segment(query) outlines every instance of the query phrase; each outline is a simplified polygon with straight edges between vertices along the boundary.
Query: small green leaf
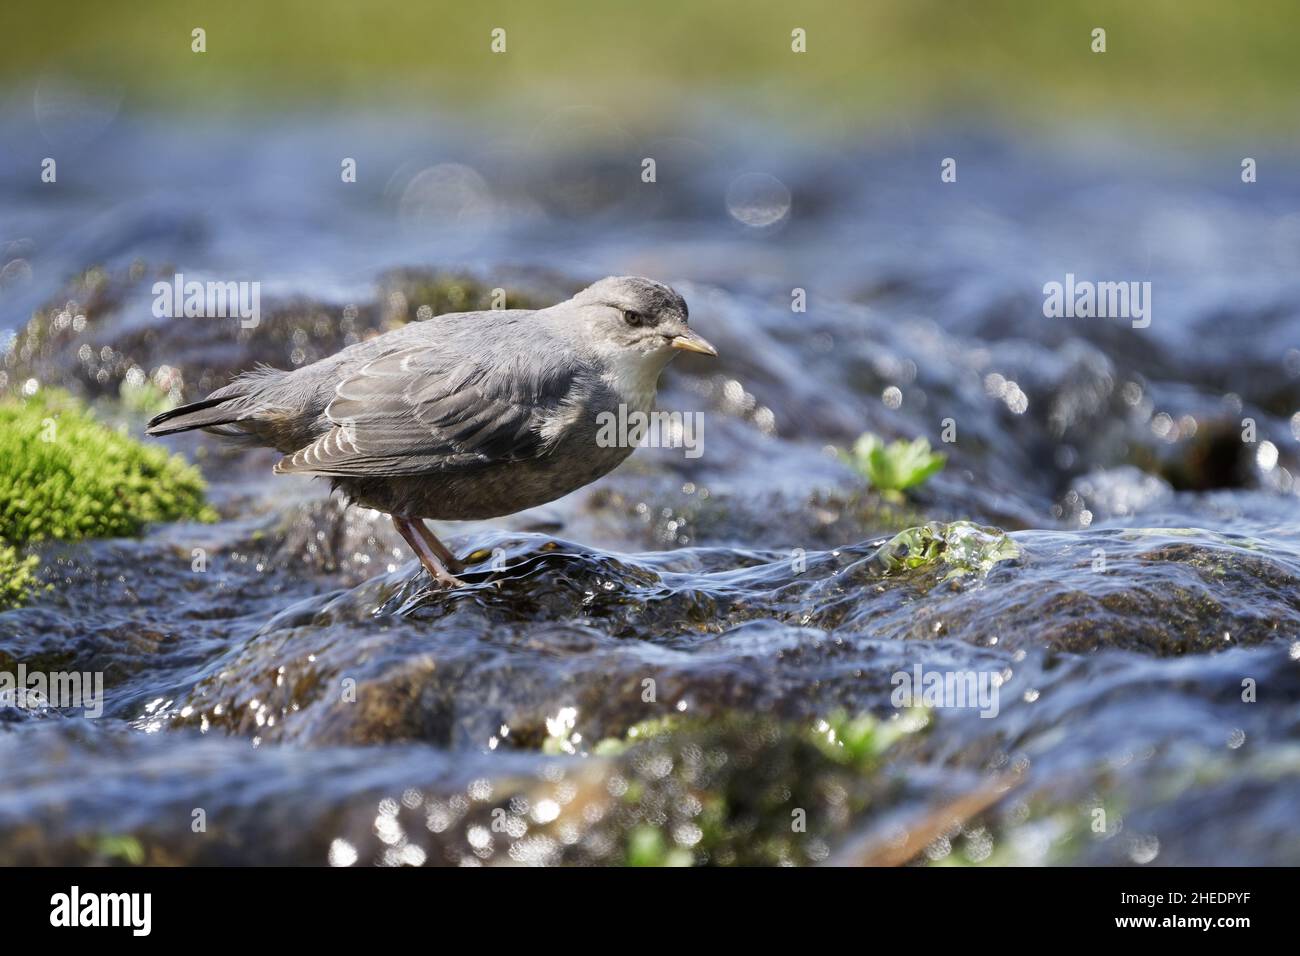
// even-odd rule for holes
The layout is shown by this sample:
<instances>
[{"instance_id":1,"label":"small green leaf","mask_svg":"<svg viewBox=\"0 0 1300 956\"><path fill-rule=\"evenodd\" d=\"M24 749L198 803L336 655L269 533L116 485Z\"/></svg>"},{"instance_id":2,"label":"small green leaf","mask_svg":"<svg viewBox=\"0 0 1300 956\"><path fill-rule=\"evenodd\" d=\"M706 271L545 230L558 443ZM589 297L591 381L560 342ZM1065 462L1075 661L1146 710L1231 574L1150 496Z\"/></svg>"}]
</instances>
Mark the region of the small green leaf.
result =
<instances>
[{"instance_id":1,"label":"small green leaf","mask_svg":"<svg viewBox=\"0 0 1300 956\"><path fill-rule=\"evenodd\" d=\"M942 469L946 463L946 456L932 451L928 439L919 437L910 442L901 440L886 445L879 437L871 433L865 433L855 443L847 459L875 488L882 493L898 493L921 484Z\"/></svg>"}]
</instances>

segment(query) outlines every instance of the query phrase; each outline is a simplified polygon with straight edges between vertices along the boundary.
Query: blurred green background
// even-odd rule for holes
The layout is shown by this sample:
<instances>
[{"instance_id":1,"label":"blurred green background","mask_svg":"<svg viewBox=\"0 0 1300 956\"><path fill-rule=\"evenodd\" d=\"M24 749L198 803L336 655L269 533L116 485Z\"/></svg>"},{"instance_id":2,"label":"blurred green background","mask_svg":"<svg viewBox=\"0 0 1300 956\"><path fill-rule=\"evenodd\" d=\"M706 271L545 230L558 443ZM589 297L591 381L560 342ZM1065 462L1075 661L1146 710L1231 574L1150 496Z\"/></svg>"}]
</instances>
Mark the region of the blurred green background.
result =
<instances>
[{"instance_id":1,"label":"blurred green background","mask_svg":"<svg viewBox=\"0 0 1300 956\"><path fill-rule=\"evenodd\" d=\"M128 106L215 110L374 105L463 109L483 120L575 99L619 111L650 124L702 100L727 103L756 116L854 126L882 116L978 112L1025 122L1106 118L1202 133L1254 125L1288 137L1296 118L1300 5L1292 0L1118 0L1070 3L1051 0L874 0L794 3L769 0L584 0L505 0L482 2L304 0L211 2L200 0L141 0L137 2L5 0L0 17L0 73L9 96L49 75L68 77L123 97ZM490 53L490 30L507 29L507 54ZM791 29L807 30L808 53L791 53ZM192 28L207 30L207 53L190 52ZM1091 29L1107 30L1107 53L1091 53Z\"/></svg>"}]
</instances>

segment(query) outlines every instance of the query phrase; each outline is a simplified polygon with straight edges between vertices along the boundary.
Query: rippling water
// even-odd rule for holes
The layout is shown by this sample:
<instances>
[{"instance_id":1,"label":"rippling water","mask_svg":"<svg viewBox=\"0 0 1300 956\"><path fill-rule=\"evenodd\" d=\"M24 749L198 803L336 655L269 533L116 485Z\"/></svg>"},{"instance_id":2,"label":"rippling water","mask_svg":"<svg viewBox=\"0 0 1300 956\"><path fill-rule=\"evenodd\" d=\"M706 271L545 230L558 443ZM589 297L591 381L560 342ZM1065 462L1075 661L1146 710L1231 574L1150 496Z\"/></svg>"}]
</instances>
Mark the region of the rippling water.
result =
<instances>
[{"instance_id":1,"label":"rippling water","mask_svg":"<svg viewBox=\"0 0 1300 956\"><path fill-rule=\"evenodd\" d=\"M1300 316L1296 308L1300 186L1281 155L1260 155L1260 183L1240 183L1238 156L1148 144L1095 129L1060 141L901 127L816 140L699 117L659 136L636 135L596 110L566 110L525 127L467 129L424 115L252 125L147 121L93 103L56 114L5 114L0 174L0 328L12 329L3 383L69 387L138 431L146 415L118 397L167 365L167 382L193 398L260 360L285 368L312 361L368 333L507 288L513 302L550 303L606 273L644 273L676 285L720 359L681 359L664 375L660 407L704 413L704 455L644 448L613 475L560 502L497 522L439 529L474 565L457 593L432 591L384 517L340 508L320 482L270 476L271 452L227 450L206 436L175 436L174 447L201 462L222 522L158 527L141 539L43 546L48 592L0 617L0 666L104 672L108 699L99 721L40 706L0 709L0 862L183 862L426 863L739 862L1300 863L1300 533L1295 484L1300 416ZM947 468L903 505L880 500L833 452L866 431L939 441L947 419L956 433ZM151 283L180 271L188 278L262 282L262 321L153 318ZM1044 318L1042 287L1068 274L1094 281L1151 281L1151 320ZM900 718L894 675L920 669L997 675L998 713L941 707ZM862 713L899 738L879 759L848 763L818 744L844 716ZM933 521L944 559L908 569L896 532ZM39 182L40 159L58 156L58 184ZM942 158L957 159L957 183L940 183ZM340 181L342 158L357 159L358 183ZM641 182L642 158L656 158L657 182ZM667 718L669 733L629 729Z\"/></svg>"}]
</instances>

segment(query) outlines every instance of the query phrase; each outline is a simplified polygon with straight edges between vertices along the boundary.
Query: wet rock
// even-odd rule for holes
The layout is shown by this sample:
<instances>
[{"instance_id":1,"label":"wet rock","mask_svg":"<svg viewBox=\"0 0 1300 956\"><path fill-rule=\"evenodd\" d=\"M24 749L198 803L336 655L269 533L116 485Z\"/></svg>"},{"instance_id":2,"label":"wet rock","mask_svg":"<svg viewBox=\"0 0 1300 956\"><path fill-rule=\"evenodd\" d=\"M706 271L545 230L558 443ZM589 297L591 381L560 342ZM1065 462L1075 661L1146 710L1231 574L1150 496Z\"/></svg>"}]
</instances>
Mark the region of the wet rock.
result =
<instances>
[{"instance_id":1,"label":"wet rock","mask_svg":"<svg viewBox=\"0 0 1300 956\"><path fill-rule=\"evenodd\" d=\"M0 285L15 338L0 367L0 387L13 390L32 378L95 398L112 422L136 429L158 403L195 397L261 360L286 369L423 314L491 304L491 289L506 288L506 305L549 304L605 273L640 272L674 282L720 358L676 360L663 378L659 407L704 415L703 455L647 447L595 486L529 514L437 531L473 563L459 592L435 591L382 517L338 508L321 483L271 477L274 452L227 449L201 435L169 440L202 468L224 521L150 529L139 539L41 547L39 575L52 586L24 609L0 614L0 665L103 672L106 716L87 722L65 707L0 708L0 862L413 864L572 863L1295 863L1300 535L1295 508L1297 382L1293 197L1283 183L1247 202L1198 191L1223 177L1220 163L1172 180L983 134L957 141L971 163L958 193L898 182L903 152L871 143L774 150L772 136L708 132L636 148L615 129L588 164L563 141L548 161L521 164L495 141L480 151L414 124L362 130L391 181L340 193L301 177L304 159L328 172L357 130L345 117L337 130L268 130L256 171L231 190L223 140L123 122L105 135L104 185L34 214L17 195L19 238L0 249ZM984 708L936 703L925 731L898 739L877 765L848 766L807 736L835 711L897 725L899 687L926 674L976 677L993 696ZM203 264L267 278L262 321L154 319L151 282ZM1069 270L1084 278L1134 278L1135 263L1156 288L1153 324L1044 317L1041 288ZM900 504L884 502L836 457L866 430L890 440L925 437L949 464ZM725 215L737 155L790 187L791 216L764 232ZM411 156L456 154L473 221L437 222L438 195ZM952 140L909 130L905 153L948 155ZM662 160L653 192L625 174L645 154ZM162 168L121 158L162 144L179 160ZM805 835L789 829L795 802L809 812Z\"/></svg>"},{"instance_id":2,"label":"wet rock","mask_svg":"<svg viewBox=\"0 0 1300 956\"><path fill-rule=\"evenodd\" d=\"M212 668L212 674L151 718L270 740L321 744L420 739L446 746L537 746L558 710L574 707L584 739L615 734L677 706L693 713L722 715L735 708L809 717L828 700L853 712L889 710L889 676L907 663L914 642L943 645L959 660L1004 661L1027 651L1084 654L1116 649L1173 658L1283 641L1300 620L1295 565L1252 552L1249 541L1195 534L1114 531L1078 536L1023 533L1012 538L956 525L908 533L880 545L809 554L803 559L705 549L629 559L538 536L501 536L481 542L479 563L464 574L470 586L451 592L432 589L410 565L349 590L320 594L283 611Z\"/></svg>"}]
</instances>

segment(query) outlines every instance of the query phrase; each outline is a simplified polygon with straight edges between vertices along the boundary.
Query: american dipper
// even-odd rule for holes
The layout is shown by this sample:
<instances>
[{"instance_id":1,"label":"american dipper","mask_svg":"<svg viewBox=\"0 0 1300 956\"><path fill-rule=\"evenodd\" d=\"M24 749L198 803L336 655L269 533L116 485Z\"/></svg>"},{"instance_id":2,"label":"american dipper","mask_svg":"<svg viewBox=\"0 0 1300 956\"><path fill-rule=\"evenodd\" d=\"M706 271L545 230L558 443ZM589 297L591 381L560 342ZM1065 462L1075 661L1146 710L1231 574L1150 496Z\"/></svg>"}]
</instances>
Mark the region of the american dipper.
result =
<instances>
[{"instance_id":1,"label":"american dipper","mask_svg":"<svg viewBox=\"0 0 1300 956\"><path fill-rule=\"evenodd\" d=\"M553 307L537 310L500 310L447 314L407 325L290 372L260 366L199 401L159 414L146 427L151 436L202 428L228 438L274 447L284 455L273 471L329 477L350 502L385 512L435 580L451 587L462 583L453 574L464 567L424 523L422 519L467 520L501 516L552 501L610 472L633 451L631 442L597 442L601 412L650 412L661 371L678 349L716 356L711 344L688 328L687 303L669 286L641 277L607 277Z\"/></svg>"}]
</instances>

